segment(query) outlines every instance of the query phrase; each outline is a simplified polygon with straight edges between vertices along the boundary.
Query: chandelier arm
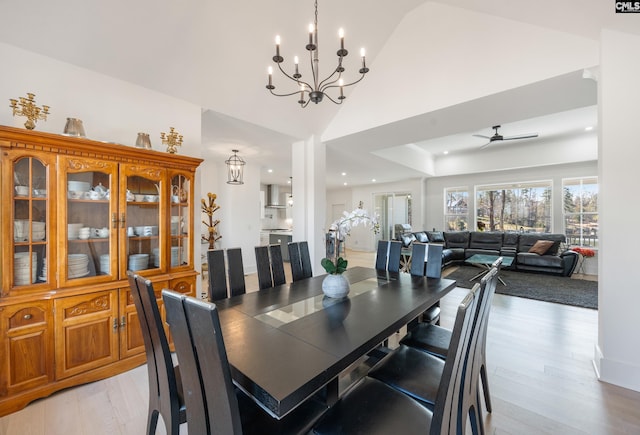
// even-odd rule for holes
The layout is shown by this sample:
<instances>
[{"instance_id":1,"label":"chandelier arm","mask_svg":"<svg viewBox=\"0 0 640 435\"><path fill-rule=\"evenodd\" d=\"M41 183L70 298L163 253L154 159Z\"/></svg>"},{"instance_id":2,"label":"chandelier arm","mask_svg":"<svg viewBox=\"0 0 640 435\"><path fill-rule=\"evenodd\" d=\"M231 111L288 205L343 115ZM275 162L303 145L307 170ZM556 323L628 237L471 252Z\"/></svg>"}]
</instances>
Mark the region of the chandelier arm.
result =
<instances>
[{"instance_id":1,"label":"chandelier arm","mask_svg":"<svg viewBox=\"0 0 640 435\"><path fill-rule=\"evenodd\" d=\"M340 87L346 87L354 85L361 81L365 76L365 73L363 73L360 78L352 82L347 84L343 84L342 86L338 85L336 85L326 86L325 89L329 88Z\"/></svg>"},{"instance_id":2,"label":"chandelier arm","mask_svg":"<svg viewBox=\"0 0 640 435\"><path fill-rule=\"evenodd\" d=\"M299 84L298 85L302 84L306 85L309 89L313 89L310 84L303 80L297 79L291 76L282 68L280 63L278 63L278 67L279 69L286 77L295 82ZM296 91L299 92L299 91L300 90Z\"/></svg>"},{"instance_id":3,"label":"chandelier arm","mask_svg":"<svg viewBox=\"0 0 640 435\"><path fill-rule=\"evenodd\" d=\"M341 103L345 100L343 99L338 102L334 100L331 96L325 93L324 96L329 99L329 100L335 104L343 104Z\"/></svg>"},{"instance_id":4,"label":"chandelier arm","mask_svg":"<svg viewBox=\"0 0 640 435\"><path fill-rule=\"evenodd\" d=\"M338 69L334 70L332 74L324 79L319 85L319 88L321 91L332 85L340 80L342 72L338 73L338 76L334 79L330 81L329 80L336 74L337 70Z\"/></svg>"},{"instance_id":5,"label":"chandelier arm","mask_svg":"<svg viewBox=\"0 0 640 435\"><path fill-rule=\"evenodd\" d=\"M275 96L284 97L298 94L301 92L299 91L300 90L285 94L280 94L273 92L274 91L270 89L271 94Z\"/></svg>"}]
</instances>

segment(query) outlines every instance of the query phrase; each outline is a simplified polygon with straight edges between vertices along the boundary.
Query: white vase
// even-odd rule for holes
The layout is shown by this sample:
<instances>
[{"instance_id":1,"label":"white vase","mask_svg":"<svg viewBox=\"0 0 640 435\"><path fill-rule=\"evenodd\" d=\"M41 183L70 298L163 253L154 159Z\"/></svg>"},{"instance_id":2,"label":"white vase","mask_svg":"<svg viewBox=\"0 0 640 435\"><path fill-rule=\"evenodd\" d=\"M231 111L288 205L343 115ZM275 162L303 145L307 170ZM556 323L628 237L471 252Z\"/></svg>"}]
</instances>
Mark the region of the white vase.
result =
<instances>
[{"instance_id":1,"label":"white vase","mask_svg":"<svg viewBox=\"0 0 640 435\"><path fill-rule=\"evenodd\" d=\"M327 297L334 298L342 298L348 295L350 289L348 280L341 274L328 274L324 279L322 283L322 289L324 293Z\"/></svg>"}]
</instances>

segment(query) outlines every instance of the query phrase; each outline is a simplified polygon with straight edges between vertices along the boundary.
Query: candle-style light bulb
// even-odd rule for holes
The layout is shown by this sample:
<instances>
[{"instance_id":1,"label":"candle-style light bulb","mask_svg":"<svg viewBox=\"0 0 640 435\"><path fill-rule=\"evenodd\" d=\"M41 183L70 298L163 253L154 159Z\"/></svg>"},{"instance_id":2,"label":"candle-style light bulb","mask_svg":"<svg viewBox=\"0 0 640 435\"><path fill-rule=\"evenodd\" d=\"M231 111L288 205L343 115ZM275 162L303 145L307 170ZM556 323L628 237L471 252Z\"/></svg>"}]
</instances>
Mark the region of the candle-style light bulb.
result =
<instances>
[{"instance_id":1,"label":"candle-style light bulb","mask_svg":"<svg viewBox=\"0 0 640 435\"><path fill-rule=\"evenodd\" d=\"M268 85L271 86L272 86L272 79L273 69L270 65L268 68Z\"/></svg>"},{"instance_id":2,"label":"candle-style light bulb","mask_svg":"<svg viewBox=\"0 0 640 435\"><path fill-rule=\"evenodd\" d=\"M343 49L344 49L344 32L343 28L340 28L338 34L339 32L340 44L340 48Z\"/></svg>"},{"instance_id":3,"label":"candle-style light bulb","mask_svg":"<svg viewBox=\"0 0 640 435\"><path fill-rule=\"evenodd\" d=\"M344 99L343 90L344 82L342 78L338 80L338 82L340 89L340 99Z\"/></svg>"},{"instance_id":4,"label":"candle-style light bulb","mask_svg":"<svg viewBox=\"0 0 640 435\"><path fill-rule=\"evenodd\" d=\"M298 56L294 56L294 63L296 66L297 67L299 63L299 59Z\"/></svg>"},{"instance_id":5,"label":"candle-style light bulb","mask_svg":"<svg viewBox=\"0 0 640 435\"><path fill-rule=\"evenodd\" d=\"M275 39L276 47L276 56L279 57L280 55L280 46L281 40L279 35L276 35Z\"/></svg>"},{"instance_id":6,"label":"candle-style light bulb","mask_svg":"<svg viewBox=\"0 0 640 435\"><path fill-rule=\"evenodd\" d=\"M313 24L311 23L310 23L308 28L309 30L309 45L313 45L313 36L315 28Z\"/></svg>"},{"instance_id":7,"label":"candle-style light bulb","mask_svg":"<svg viewBox=\"0 0 640 435\"><path fill-rule=\"evenodd\" d=\"M360 53L362 60L362 70L365 72L367 72L363 70L366 70L365 52L364 46L362 49L361 47Z\"/></svg>"},{"instance_id":8,"label":"candle-style light bulb","mask_svg":"<svg viewBox=\"0 0 640 435\"><path fill-rule=\"evenodd\" d=\"M301 76L299 73L299 60L298 56L294 56L294 63L295 71L293 77L297 79L301 77Z\"/></svg>"},{"instance_id":9,"label":"candle-style light bulb","mask_svg":"<svg viewBox=\"0 0 640 435\"><path fill-rule=\"evenodd\" d=\"M365 47L361 48L360 52L360 56L363 58L365 57L366 51L365 53L365 48L363 48Z\"/></svg>"}]
</instances>

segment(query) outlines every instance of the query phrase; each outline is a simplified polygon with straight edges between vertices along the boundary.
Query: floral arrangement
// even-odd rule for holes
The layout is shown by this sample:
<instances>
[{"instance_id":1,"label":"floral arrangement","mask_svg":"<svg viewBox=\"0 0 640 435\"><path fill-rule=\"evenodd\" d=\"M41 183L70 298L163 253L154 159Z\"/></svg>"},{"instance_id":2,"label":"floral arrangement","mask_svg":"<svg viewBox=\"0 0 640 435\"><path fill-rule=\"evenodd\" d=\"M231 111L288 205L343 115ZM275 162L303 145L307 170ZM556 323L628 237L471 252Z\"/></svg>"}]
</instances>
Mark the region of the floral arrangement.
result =
<instances>
[{"instance_id":1,"label":"floral arrangement","mask_svg":"<svg viewBox=\"0 0 640 435\"><path fill-rule=\"evenodd\" d=\"M595 250L587 248L577 247L575 247L571 249L572 251L576 252L586 258L594 257L596 253Z\"/></svg>"},{"instance_id":2,"label":"floral arrangement","mask_svg":"<svg viewBox=\"0 0 640 435\"><path fill-rule=\"evenodd\" d=\"M346 236L350 234L351 229L359 225L369 226L376 235L380 230L380 226L378 220L378 216L374 214L370 215L363 207L361 200L358 207L351 212L344 212L342 217L333 222L330 226L330 231L336 232L336 243L335 248L336 258L323 258L320 263L328 274L340 274L347 270L348 261L341 257L337 257L339 250L339 243Z\"/></svg>"}]
</instances>

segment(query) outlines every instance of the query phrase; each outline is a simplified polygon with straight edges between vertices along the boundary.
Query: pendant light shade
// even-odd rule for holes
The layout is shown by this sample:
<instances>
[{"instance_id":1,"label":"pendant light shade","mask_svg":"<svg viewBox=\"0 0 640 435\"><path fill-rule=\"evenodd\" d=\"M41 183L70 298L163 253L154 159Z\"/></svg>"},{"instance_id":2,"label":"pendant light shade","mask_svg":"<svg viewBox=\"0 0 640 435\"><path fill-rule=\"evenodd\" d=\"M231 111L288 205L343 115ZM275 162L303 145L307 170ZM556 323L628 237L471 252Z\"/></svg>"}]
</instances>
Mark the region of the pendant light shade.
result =
<instances>
[{"instance_id":1,"label":"pendant light shade","mask_svg":"<svg viewBox=\"0 0 640 435\"><path fill-rule=\"evenodd\" d=\"M231 150L234 154L228 158L225 162L227 166L228 173L228 177L227 184L231 184L238 185L244 184L243 179L243 173L245 161L237 155L238 150Z\"/></svg>"}]
</instances>

